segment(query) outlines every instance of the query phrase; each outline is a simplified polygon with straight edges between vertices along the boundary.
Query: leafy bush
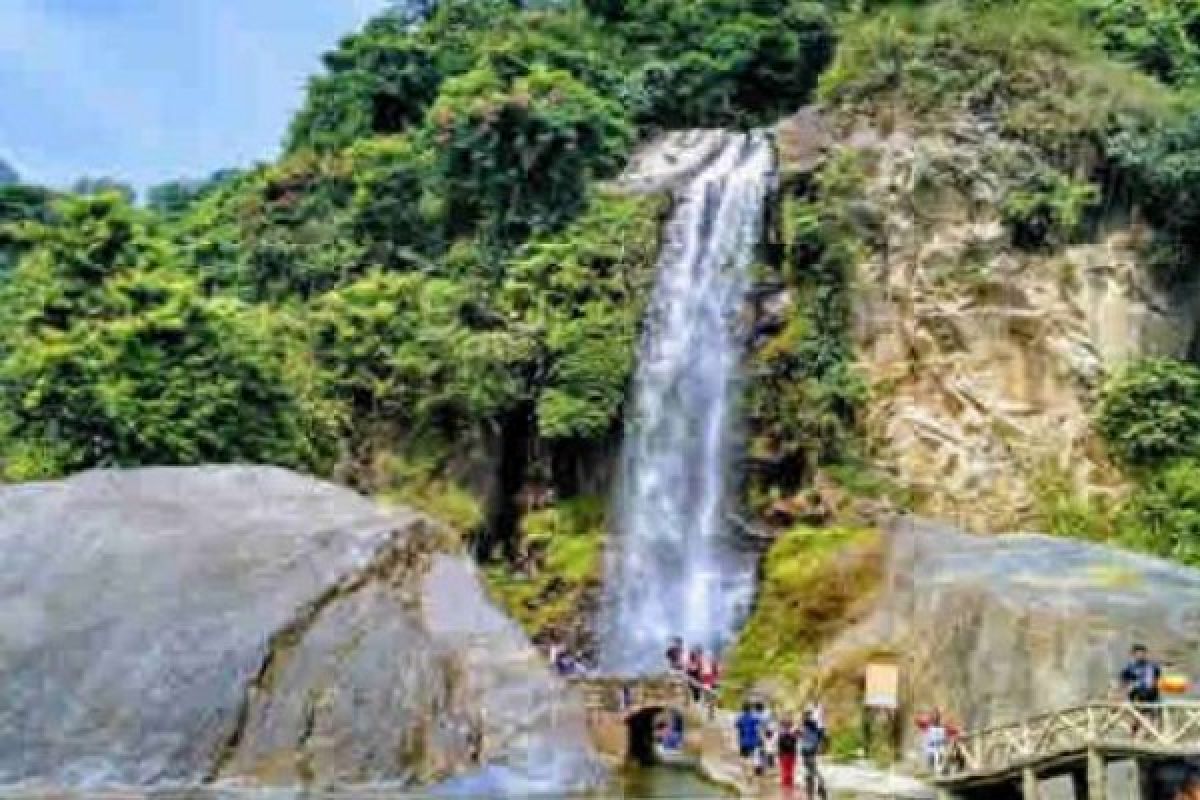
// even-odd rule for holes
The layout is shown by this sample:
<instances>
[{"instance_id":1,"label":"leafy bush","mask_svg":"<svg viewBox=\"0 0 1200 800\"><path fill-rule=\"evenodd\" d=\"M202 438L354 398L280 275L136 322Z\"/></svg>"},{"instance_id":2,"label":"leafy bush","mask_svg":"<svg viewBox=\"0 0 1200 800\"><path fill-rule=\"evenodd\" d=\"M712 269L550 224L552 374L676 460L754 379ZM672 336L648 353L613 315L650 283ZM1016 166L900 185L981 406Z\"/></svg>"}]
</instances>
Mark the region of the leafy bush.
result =
<instances>
[{"instance_id":1,"label":"leafy bush","mask_svg":"<svg viewBox=\"0 0 1200 800\"><path fill-rule=\"evenodd\" d=\"M58 201L54 225L31 225L24 230L29 251L0 294L0 464L9 478L51 477L86 467L249 461L313 468L328 464L331 414L320 416L285 366L289 356L275 339L272 316L243 307L233 299L205 299L193 279L176 269L173 250L114 192Z\"/></svg>"},{"instance_id":2,"label":"leafy bush","mask_svg":"<svg viewBox=\"0 0 1200 800\"><path fill-rule=\"evenodd\" d=\"M1013 242L1018 247L1031 250L1064 245L1074 242L1084 226L1086 215L1099 201L1099 191L1094 185L1075 181L1057 171L1042 169L1029 175L1024 182L1005 197L1001 210L1002 218L1010 230Z\"/></svg>"},{"instance_id":3,"label":"leafy bush","mask_svg":"<svg viewBox=\"0 0 1200 800\"><path fill-rule=\"evenodd\" d=\"M631 139L631 131L623 119L621 109L566 73L535 65L528 74L506 84L491 68L480 68L448 82L428 118L437 144L448 219L455 221L454 233L471 233L467 225L483 224L486 232L503 241L520 239L534 232L556 229L582 209L589 179L610 174L619 164Z\"/></svg>"},{"instance_id":4,"label":"leafy bush","mask_svg":"<svg viewBox=\"0 0 1200 800\"><path fill-rule=\"evenodd\" d=\"M1127 58L1143 70L1166 83L1188 84L1197 78L1200 65L1200 4L1193 0L1174 0L1168 3L1157 0L1082 0L1082 7L1090 23L1099 31L1103 45L1108 52Z\"/></svg>"},{"instance_id":5,"label":"leafy bush","mask_svg":"<svg viewBox=\"0 0 1200 800\"><path fill-rule=\"evenodd\" d=\"M599 440L611 432L616 424L632 371L641 317L653 283L661 222L667 205L665 196L628 197L597 195L581 218L560 233L538 238L520 250L508 266L502 302L507 314L522 320L522 325L544 337L544 361L536 373L545 377L539 382L536 406L539 435L548 439Z\"/></svg>"},{"instance_id":6,"label":"leafy bush","mask_svg":"<svg viewBox=\"0 0 1200 800\"><path fill-rule=\"evenodd\" d=\"M1197 274L1194 266L1200 241L1200 113L1194 113L1179 122L1148 128L1127 127L1109 137L1107 151L1132 198L1146 216L1165 236L1165 250L1156 261L1165 280L1186 279Z\"/></svg>"},{"instance_id":7,"label":"leafy bush","mask_svg":"<svg viewBox=\"0 0 1200 800\"><path fill-rule=\"evenodd\" d=\"M420 121L437 94L443 75L439 68L436 49L415 36L404 21L384 14L369 22L361 32L345 38L337 49L323 57L327 72L310 80L307 102L290 125L287 147L289 153L309 148L326 151L341 149L358 139L373 135L402 133L412 124Z\"/></svg>"},{"instance_id":8,"label":"leafy bush","mask_svg":"<svg viewBox=\"0 0 1200 800\"><path fill-rule=\"evenodd\" d=\"M1122 517L1122 542L1133 547L1192 566L1200 566L1200 462L1190 459L1185 459L1173 463L1157 472L1135 491Z\"/></svg>"},{"instance_id":9,"label":"leafy bush","mask_svg":"<svg viewBox=\"0 0 1200 800\"><path fill-rule=\"evenodd\" d=\"M1151 359L1133 363L1111 379L1103 388L1097 419L1098 428L1115 457L1131 466L1154 466L1175 458L1195 453L1200 445L1200 369L1185 363L1164 359Z\"/></svg>"},{"instance_id":10,"label":"leafy bush","mask_svg":"<svg viewBox=\"0 0 1200 800\"><path fill-rule=\"evenodd\" d=\"M515 405L525 393L525 366L533 358L533 345L522 336L502 331L475 330L467 323L472 299L469 286L418 274L393 274L376 272L316 300L312 314L318 358L329 371L334 392L348 400L360 420L389 418L416 426L436 426L450 431L467 420L486 420Z\"/></svg>"},{"instance_id":11,"label":"leafy bush","mask_svg":"<svg viewBox=\"0 0 1200 800\"><path fill-rule=\"evenodd\" d=\"M996 115L1005 131L1060 154L1103 136L1117 118L1152 119L1169 109L1171 96L1160 84L1131 67L1113 62L1097 45L1074 3L1022 0L1012 3L960 0L941 0L921 5L892 7L849 20L832 66L821 78L820 94L830 102L863 102L879 107L896 101L921 118L956 113L965 106Z\"/></svg>"}]
</instances>

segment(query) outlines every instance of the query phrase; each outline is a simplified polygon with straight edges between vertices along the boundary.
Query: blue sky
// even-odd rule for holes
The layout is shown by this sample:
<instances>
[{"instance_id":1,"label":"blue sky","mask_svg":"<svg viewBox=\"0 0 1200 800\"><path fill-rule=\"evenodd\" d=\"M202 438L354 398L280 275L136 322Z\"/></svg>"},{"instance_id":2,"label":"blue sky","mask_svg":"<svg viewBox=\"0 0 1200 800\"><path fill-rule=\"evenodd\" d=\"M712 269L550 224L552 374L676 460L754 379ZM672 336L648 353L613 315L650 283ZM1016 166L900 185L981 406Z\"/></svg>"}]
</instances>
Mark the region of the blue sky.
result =
<instances>
[{"instance_id":1,"label":"blue sky","mask_svg":"<svg viewBox=\"0 0 1200 800\"><path fill-rule=\"evenodd\" d=\"M221 167L245 165L275 155L291 115L301 102L306 78L319 68L319 55L385 5L385 0L0 0L0 157L13 165L25 180L63 187L82 175L115 177L141 188L177 177L201 177Z\"/></svg>"}]
</instances>

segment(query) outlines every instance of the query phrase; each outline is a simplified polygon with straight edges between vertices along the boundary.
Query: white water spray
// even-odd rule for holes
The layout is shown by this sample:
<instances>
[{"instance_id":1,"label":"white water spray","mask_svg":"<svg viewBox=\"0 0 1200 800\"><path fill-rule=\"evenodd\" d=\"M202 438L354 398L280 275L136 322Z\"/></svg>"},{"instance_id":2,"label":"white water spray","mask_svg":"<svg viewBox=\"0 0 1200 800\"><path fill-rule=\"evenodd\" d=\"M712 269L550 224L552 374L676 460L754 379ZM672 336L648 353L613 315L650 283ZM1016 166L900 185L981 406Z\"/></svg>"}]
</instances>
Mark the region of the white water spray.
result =
<instances>
[{"instance_id":1,"label":"white water spray","mask_svg":"<svg viewBox=\"0 0 1200 800\"><path fill-rule=\"evenodd\" d=\"M735 546L726 518L734 425L730 415L738 399L741 340L737 328L750 282L749 271L761 234L764 202L773 172L773 155L766 135L706 131L672 135L635 166L627 184L644 189L674 188L677 204L665 232L655 293L643 337L615 499L616 534L609 555L608 593L602 659L609 670L635 672L662 669L664 648L671 635L713 649L728 641L753 594L753 560Z\"/></svg>"}]
</instances>

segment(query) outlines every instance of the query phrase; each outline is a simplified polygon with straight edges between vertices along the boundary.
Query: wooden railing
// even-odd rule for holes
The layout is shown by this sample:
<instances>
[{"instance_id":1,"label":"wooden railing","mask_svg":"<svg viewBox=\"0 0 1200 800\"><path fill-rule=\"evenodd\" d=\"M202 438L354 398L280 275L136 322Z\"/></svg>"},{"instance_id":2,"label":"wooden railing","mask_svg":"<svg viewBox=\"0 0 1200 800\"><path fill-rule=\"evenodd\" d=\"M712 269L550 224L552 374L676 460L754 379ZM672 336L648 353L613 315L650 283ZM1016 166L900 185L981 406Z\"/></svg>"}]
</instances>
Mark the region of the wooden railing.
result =
<instances>
[{"instance_id":1,"label":"wooden railing","mask_svg":"<svg viewBox=\"0 0 1200 800\"><path fill-rule=\"evenodd\" d=\"M997 727L968 734L949 743L940 757L936 772L938 779L949 780L978 775L993 775L1066 757L1092 749L1108 752L1168 756L1200 755L1200 703L1158 705L1098 704L1066 709L1033 717L1014 725Z\"/></svg>"}]
</instances>

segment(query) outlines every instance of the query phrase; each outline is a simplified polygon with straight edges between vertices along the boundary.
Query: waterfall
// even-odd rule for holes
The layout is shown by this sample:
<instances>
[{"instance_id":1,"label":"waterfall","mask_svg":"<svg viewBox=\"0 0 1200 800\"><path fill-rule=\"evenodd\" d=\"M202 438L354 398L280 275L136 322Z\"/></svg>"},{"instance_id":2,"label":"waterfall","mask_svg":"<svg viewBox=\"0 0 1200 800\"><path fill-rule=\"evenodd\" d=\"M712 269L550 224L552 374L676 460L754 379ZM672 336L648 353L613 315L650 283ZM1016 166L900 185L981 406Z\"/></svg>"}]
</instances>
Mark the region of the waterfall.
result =
<instances>
[{"instance_id":1,"label":"waterfall","mask_svg":"<svg viewBox=\"0 0 1200 800\"><path fill-rule=\"evenodd\" d=\"M699 131L674 134L635 162L625 184L641 190L672 189L677 204L666 228L654 295L644 329L614 500L615 533L609 552L602 660L607 669L624 672L661 670L666 642L673 635L710 649L726 644L753 595L754 559L738 550L727 522L730 458L736 427L732 412L738 399L742 339L738 327L750 281L749 272L761 234L764 201L773 173L773 154L766 135Z\"/></svg>"}]
</instances>

